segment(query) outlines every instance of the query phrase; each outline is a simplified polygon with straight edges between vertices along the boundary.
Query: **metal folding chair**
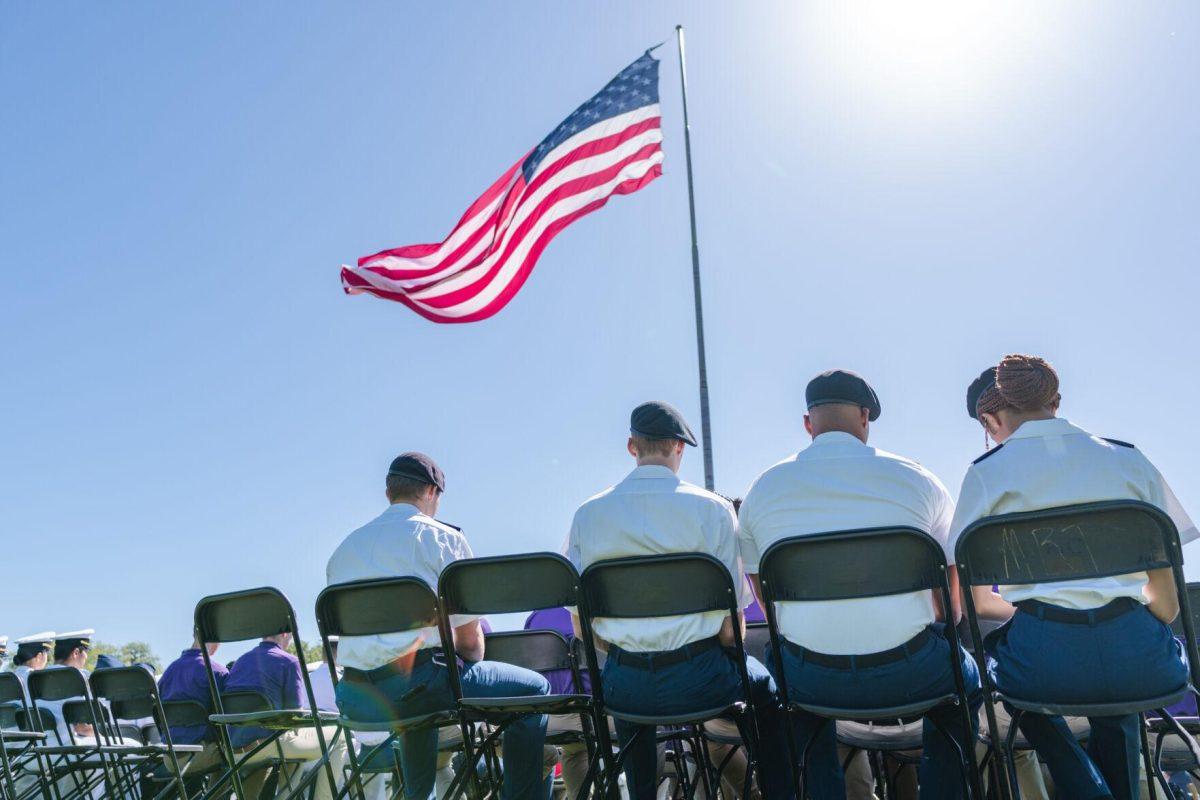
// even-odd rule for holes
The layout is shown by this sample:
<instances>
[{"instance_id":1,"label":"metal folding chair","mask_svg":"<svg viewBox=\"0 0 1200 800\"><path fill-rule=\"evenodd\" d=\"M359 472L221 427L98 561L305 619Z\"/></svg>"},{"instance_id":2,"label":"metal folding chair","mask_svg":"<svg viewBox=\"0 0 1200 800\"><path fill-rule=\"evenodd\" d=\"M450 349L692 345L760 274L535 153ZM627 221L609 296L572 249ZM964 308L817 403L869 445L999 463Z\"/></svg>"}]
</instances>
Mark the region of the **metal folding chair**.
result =
<instances>
[{"instance_id":1,"label":"metal folding chair","mask_svg":"<svg viewBox=\"0 0 1200 800\"><path fill-rule=\"evenodd\" d=\"M439 621L444 648L452 648L450 616L529 612L549 608L572 607L578 604L579 577L573 565L560 555L551 552L458 560L446 566L440 576L438 590L440 610ZM591 696L583 693L529 697L493 698L469 698L463 696L460 670L456 659L447 659L451 691L464 715L464 738L471 725L483 723L492 728L474 757L490 753L509 724L522 716L533 714L578 714L586 731L591 726L593 741L599 741L598 731L602 726L604 743L592 750L588 776L580 790L585 798L594 778L598 758L604 753L605 743L611 750L606 727L597 723ZM570 650L560 636L562 650L553 637L541 636L526 640L531 649L535 642L551 648L551 653L527 653L530 660L559 665L570 662ZM492 657L484 645L488 660L507 660ZM508 657L521 657L509 648ZM465 773L474 774L473 761Z\"/></svg>"},{"instance_id":2,"label":"metal folding chair","mask_svg":"<svg viewBox=\"0 0 1200 800\"><path fill-rule=\"evenodd\" d=\"M180 756L193 755L202 751L203 746L174 744L167 726L157 732L159 741L154 743L145 742L140 727L119 724L119 720L136 720L146 718L161 720L166 718L154 676L141 667L131 666L96 670L90 677L89 682L94 697L108 704L113 716L118 722L117 731L122 743L100 748L102 752L120 757L137 756L146 758L147 762L139 765L141 773L147 774L160 765L169 763L172 780L152 800L161 800L174 788L182 800L188 800L186 789L183 783Z\"/></svg>"},{"instance_id":3,"label":"metal folding chair","mask_svg":"<svg viewBox=\"0 0 1200 800\"><path fill-rule=\"evenodd\" d=\"M327 663L334 663L330 637L369 636L403 632L438 626L438 599L432 589L420 578L405 576L349 582L328 586L319 595L316 602L316 617ZM386 764L388 754L399 772L395 754L391 752L400 734L430 728L441 728L460 724L457 709L448 709L411 717L380 720L360 720L342 715L335 720L347 738L349 772L342 795L353 785L360 798L363 792L361 778L364 769L381 768L381 762ZM388 738L358 755L352 738L354 732L386 733ZM335 687L338 681L335 669L330 671ZM469 751L471 743L465 738L463 745Z\"/></svg>"},{"instance_id":4,"label":"metal folding chair","mask_svg":"<svg viewBox=\"0 0 1200 800\"><path fill-rule=\"evenodd\" d=\"M228 770L209 791L213 791L227 780L232 780L238 797L246 797L241 771L256 754L275 743L285 732L311 727L315 728L321 755L317 767L309 777L318 781L320 771L324 772L334 796L338 795L337 783L330 761L329 743L325 739L323 725L336 723L336 715L318 711L302 648L297 644L296 650L308 708L247 710L239 713L228 708L215 680L207 644L255 640L283 633L291 633L298 644L300 637L293 608L282 592L272 586L208 596L197 603L194 617L196 634L206 669L214 713L208 719L217 727ZM239 757L230 743L229 726L242 726L268 729L273 732ZM306 781L288 795L291 800L306 788Z\"/></svg>"},{"instance_id":5,"label":"metal folding chair","mask_svg":"<svg viewBox=\"0 0 1200 800\"><path fill-rule=\"evenodd\" d=\"M1186 730L1164 710L1183 699L1196 683L1200 663L1197 658L1195 629L1182 568L1183 560L1178 533L1168 515L1150 504L1131 500L1113 500L995 516L977 520L962 533L955 552L960 580L964 588L965 607L986 696L985 706L991 742L1006 779L1000 782L1006 799L1019 796L1010 750L1022 712L1067 716L1110 716L1157 711L1167 725L1184 741L1190 740ZM974 586L1019 585L1078 580L1134 573L1170 567L1174 575L1181 611L1181 623L1192 681L1167 696L1132 698L1124 702L1091 705L1058 703L1052 698L1017 698L999 693L989 679L979 620L970 589ZM995 716L994 701L1003 701L1015 710L1007 737L1001 739ZM1156 774L1144 725L1142 748L1148 776ZM1158 795L1151 779L1151 798Z\"/></svg>"},{"instance_id":6,"label":"metal folding chair","mask_svg":"<svg viewBox=\"0 0 1200 800\"><path fill-rule=\"evenodd\" d=\"M9 672L0 672L0 767L3 771L3 789L6 800L17 800L37 789L45 790L42 775L41 762L32 748L46 740L46 734L38 730L21 730L22 718L28 719L29 712L24 689L15 673ZM18 789L18 780L27 775L36 776L37 782L21 793Z\"/></svg>"},{"instance_id":7,"label":"metal folding chair","mask_svg":"<svg viewBox=\"0 0 1200 800\"><path fill-rule=\"evenodd\" d=\"M807 602L858 599L929 591L936 592L947 615L952 607L946 561L942 548L928 533L909 527L885 527L796 536L774 542L762 556L759 577L764 608L768 623L781 693L789 698L782 653L783 639L778 628L776 603L782 602ZM842 708L787 701L789 716L801 710L829 721L891 721L920 717L939 706L958 705L969 729L972 722L955 625L948 624L945 628L956 692L923 701L878 708ZM983 798L983 793L973 746L966 753L941 727L937 728L960 752L963 782L968 797ZM791 724L786 728L793 759L793 773L798 795L802 796L803 776L814 735L797 761L796 744Z\"/></svg>"},{"instance_id":8,"label":"metal folding chair","mask_svg":"<svg viewBox=\"0 0 1200 800\"><path fill-rule=\"evenodd\" d=\"M696 757L700 776L707 796L714 796L720 779L707 755L703 734L703 723L720 718L732 719L737 725L749 756L746 784L756 776L763 785L758 766L758 732L753 709L751 685L746 667L746 653L740 625L734 625L734 659L742 689L742 698L732 704L673 716L643 715L610 709L605 703L592 627L595 618L639 619L651 617L680 616L715 611L727 612L735 621L741 611L733 579L725 565L710 555L698 553L675 553L650 556L639 556L600 561L587 566L581 577L580 620L598 720L605 714L622 721L652 728L664 726L673 730L668 737L688 741ZM629 749L626 745L615 758L606 760L605 790L615 786ZM606 736L608 727L600 724L598 732ZM680 777L686 783L686 771Z\"/></svg>"},{"instance_id":9,"label":"metal folding chair","mask_svg":"<svg viewBox=\"0 0 1200 800\"><path fill-rule=\"evenodd\" d=\"M107 721L100 706L94 702L84 672L67 666L32 671L28 677L30 722L49 734L52 730L57 743L36 747L35 751L45 757L47 779L56 800L85 796L102 783L113 797L119 797L122 790L118 777L112 773L110 760L100 751L101 734ZM61 711L68 733L68 741L61 741L53 714L41 703L62 702ZM96 737L93 742L77 742L73 728L74 724L86 724L92 727ZM71 778L72 787L64 796L61 778Z\"/></svg>"}]
</instances>

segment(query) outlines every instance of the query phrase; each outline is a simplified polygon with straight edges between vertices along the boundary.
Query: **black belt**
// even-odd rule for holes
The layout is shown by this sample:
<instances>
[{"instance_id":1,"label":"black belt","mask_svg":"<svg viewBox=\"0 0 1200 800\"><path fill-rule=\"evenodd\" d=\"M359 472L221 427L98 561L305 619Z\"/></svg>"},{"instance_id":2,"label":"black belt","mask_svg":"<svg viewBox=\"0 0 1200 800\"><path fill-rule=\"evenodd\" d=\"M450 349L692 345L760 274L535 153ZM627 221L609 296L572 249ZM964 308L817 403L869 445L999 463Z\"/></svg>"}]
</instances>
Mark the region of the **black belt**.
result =
<instances>
[{"instance_id":1,"label":"black belt","mask_svg":"<svg viewBox=\"0 0 1200 800\"><path fill-rule=\"evenodd\" d=\"M342 679L352 683L377 683L392 677L400 675L408 675L416 668L434 660L435 654L440 655L440 651L433 648L425 648L417 651L411 660L407 657L400 657L381 666L370 670L360 670L348 666L344 668Z\"/></svg>"},{"instance_id":2,"label":"black belt","mask_svg":"<svg viewBox=\"0 0 1200 800\"><path fill-rule=\"evenodd\" d=\"M1111 620L1143 606L1135 598L1125 597L1116 599L1101 607L1089 610L1070 609L1037 600L1021 601L1015 604L1019 611L1045 620L1070 624L1095 624Z\"/></svg>"},{"instance_id":3,"label":"black belt","mask_svg":"<svg viewBox=\"0 0 1200 800\"><path fill-rule=\"evenodd\" d=\"M912 639L896 647L878 652L859 655L841 655L827 654L808 649L787 640L783 641L784 646L806 662L826 667L840 669L863 668L879 666L900 661L915 653L925 646L934 635L931 629L927 628Z\"/></svg>"},{"instance_id":4,"label":"black belt","mask_svg":"<svg viewBox=\"0 0 1200 800\"><path fill-rule=\"evenodd\" d=\"M627 651L615 646L610 648L608 658L614 660L617 664L643 670L653 670L684 662L700 654L721 646L718 636L713 636L701 640L695 641L674 650L655 652L635 652Z\"/></svg>"}]
</instances>

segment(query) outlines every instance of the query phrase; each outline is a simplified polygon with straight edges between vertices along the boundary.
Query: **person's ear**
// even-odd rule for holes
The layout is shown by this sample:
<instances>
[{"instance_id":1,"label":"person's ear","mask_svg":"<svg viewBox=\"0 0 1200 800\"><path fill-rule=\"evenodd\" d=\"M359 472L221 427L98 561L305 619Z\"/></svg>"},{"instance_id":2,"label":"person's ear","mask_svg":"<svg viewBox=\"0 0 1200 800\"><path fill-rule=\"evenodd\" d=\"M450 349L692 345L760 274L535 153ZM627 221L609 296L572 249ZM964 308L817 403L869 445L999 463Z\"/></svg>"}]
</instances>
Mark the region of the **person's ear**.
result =
<instances>
[{"instance_id":1,"label":"person's ear","mask_svg":"<svg viewBox=\"0 0 1200 800\"><path fill-rule=\"evenodd\" d=\"M804 426L806 431L810 436L813 435L813 429L810 415L806 413L803 418Z\"/></svg>"},{"instance_id":2,"label":"person's ear","mask_svg":"<svg viewBox=\"0 0 1200 800\"><path fill-rule=\"evenodd\" d=\"M999 426L999 420L993 413L987 412L979 413L979 419L988 435L994 440L996 440Z\"/></svg>"},{"instance_id":3,"label":"person's ear","mask_svg":"<svg viewBox=\"0 0 1200 800\"><path fill-rule=\"evenodd\" d=\"M686 448L686 443L681 440L676 440L676 455L682 458Z\"/></svg>"},{"instance_id":4,"label":"person's ear","mask_svg":"<svg viewBox=\"0 0 1200 800\"><path fill-rule=\"evenodd\" d=\"M1061 393L1056 393L1049 406L1052 413L1057 414L1061 401Z\"/></svg>"},{"instance_id":5,"label":"person's ear","mask_svg":"<svg viewBox=\"0 0 1200 800\"><path fill-rule=\"evenodd\" d=\"M870 409L863 407L860 410L860 423L864 431L869 428L870 414Z\"/></svg>"},{"instance_id":6,"label":"person's ear","mask_svg":"<svg viewBox=\"0 0 1200 800\"><path fill-rule=\"evenodd\" d=\"M636 448L634 443L634 439L630 437L627 442L627 449L629 454L635 458L637 458L639 454Z\"/></svg>"}]
</instances>

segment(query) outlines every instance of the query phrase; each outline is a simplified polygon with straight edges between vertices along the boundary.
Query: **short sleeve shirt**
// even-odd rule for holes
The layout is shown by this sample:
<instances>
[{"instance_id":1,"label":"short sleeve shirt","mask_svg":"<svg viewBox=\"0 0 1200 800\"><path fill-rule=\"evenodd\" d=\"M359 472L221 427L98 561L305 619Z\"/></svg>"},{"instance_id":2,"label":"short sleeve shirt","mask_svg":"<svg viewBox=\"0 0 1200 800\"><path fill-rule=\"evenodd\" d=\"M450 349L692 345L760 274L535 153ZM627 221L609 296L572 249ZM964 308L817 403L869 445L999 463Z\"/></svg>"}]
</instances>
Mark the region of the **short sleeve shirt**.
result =
<instances>
[{"instance_id":1,"label":"short sleeve shirt","mask_svg":"<svg viewBox=\"0 0 1200 800\"><path fill-rule=\"evenodd\" d=\"M845 432L827 432L816 437L808 448L768 469L751 485L739 513L741 552L748 572L757 575L762 554L776 541L796 536L875 527L914 527L929 534L945 548L955 505L941 482L930 472L914 461L871 447ZM922 632L935 618L931 592L923 592L851 600L778 603L777 614L781 634L792 642L820 653L854 655L878 652L898 646Z\"/></svg>"},{"instance_id":2,"label":"short sleeve shirt","mask_svg":"<svg viewBox=\"0 0 1200 800\"><path fill-rule=\"evenodd\" d=\"M737 519L731 504L717 495L683 481L667 466L649 465L636 467L623 481L585 502L576 512L566 546L566 555L581 572L595 562L623 557L694 552L712 555L729 569L743 607L749 599L736 543ZM593 621L594 632L604 640L630 652L656 652L673 650L717 634L727 614L718 611L698 614L630 620L599 618Z\"/></svg>"},{"instance_id":3,"label":"short sleeve shirt","mask_svg":"<svg viewBox=\"0 0 1200 800\"><path fill-rule=\"evenodd\" d=\"M408 576L420 578L435 591L442 568L454 561L472 557L472 551L462 532L422 513L413 505L400 503L389 506L380 516L350 534L334 552L327 565L327 583L333 584L374 578ZM375 669L416 648L428 648L441 645L437 627L431 626L417 630L369 636L343 637L339 640L338 661L341 666L364 670ZM451 616L451 624L456 627L475 619L469 616Z\"/></svg>"},{"instance_id":4,"label":"short sleeve shirt","mask_svg":"<svg viewBox=\"0 0 1200 800\"><path fill-rule=\"evenodd\" d=\"M1196 539L1200 533L1156 468L1133 446L1098 437L1062 418L1026 421L1003 444L976 461L966 472L954 519L950 543L952 548L969 524L989 516L1106 500L1129 499L1144 501L1163 510L1175 524L1184 545ZM1076 610L1094 609L1125 596L1146 603L1143 589L1149 579L1145 571L1126 575L1077 581L999 587L1000 595L1012 603L1034 599Z\"/></svg>"}]
</instances>

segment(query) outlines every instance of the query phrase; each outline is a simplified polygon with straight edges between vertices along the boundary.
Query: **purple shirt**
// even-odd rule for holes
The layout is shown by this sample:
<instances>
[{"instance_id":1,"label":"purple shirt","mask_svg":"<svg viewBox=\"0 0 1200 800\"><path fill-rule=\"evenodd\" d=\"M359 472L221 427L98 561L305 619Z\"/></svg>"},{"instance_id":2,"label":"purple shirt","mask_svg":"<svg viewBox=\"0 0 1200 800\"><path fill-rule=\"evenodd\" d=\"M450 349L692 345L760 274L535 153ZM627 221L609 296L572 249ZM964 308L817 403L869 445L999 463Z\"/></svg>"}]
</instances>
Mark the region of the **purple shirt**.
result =
<instances>
[{"instance_id":1,"label":"purple shirt","mask_svg":"<svg viewBox=\"0 0 1200 800\"><path fill-rule=\"evenodd\" d=\"M299 660L274 642L264 641L253 649L239 658L229 672L223 692L246 691L256 691L266 696L274 709L296 709L305 705L301 700L305 695ZM263 728L231 727L229 736L233 747L242 747L254 741L267 737L271 732Z\"/></svg>"},{"instance_id":2,"label":"purple shirt","mask_svg":"<svg viewBox=\"0 0 1200 800\"><path fill-rule=\"evenodd\" d=\"M183 650L180 656L166 668L158 683L160 696L163 701L195 701L201 703L211 713L211 695L203 655L197 648ZM209 725L170 727L170 735L175 744L197 744L212 739ZM212 665L218 691L223 691L228 672L225 666L214 661Z\"/></svg>"},{"instance_id":3,"label":"purple shirt","mask_svg":"<svg viewBox=\"0 0 1200 800\"><path fill-rule=\"evenodd\" d=\"M552 608L537 611L530 614L524 625L524 630L551 630L562 634L569 644L574 640L574 633L570 612L565 608ZM571 670L567 669L546 671L542 673L550 685L552 694L574 694L576 691ZM584 693L591 694L590 680L585 666L580 664L582 689Z\"/></svg>"}]
</instances>

